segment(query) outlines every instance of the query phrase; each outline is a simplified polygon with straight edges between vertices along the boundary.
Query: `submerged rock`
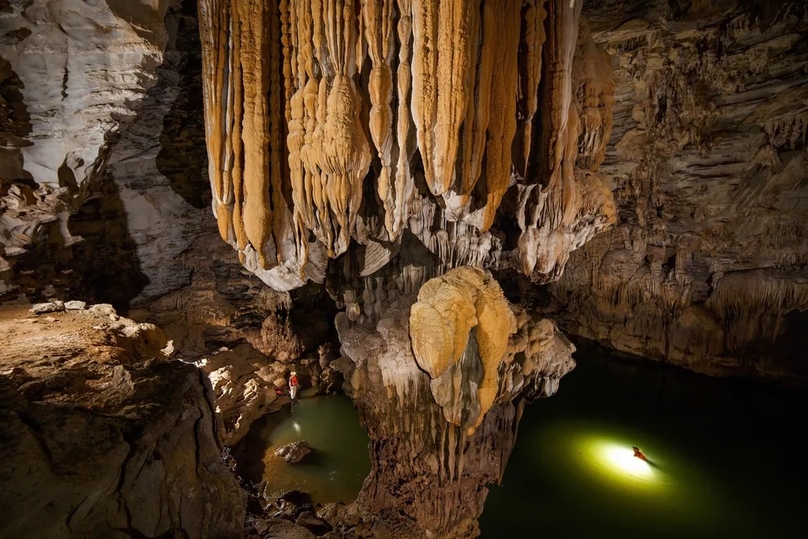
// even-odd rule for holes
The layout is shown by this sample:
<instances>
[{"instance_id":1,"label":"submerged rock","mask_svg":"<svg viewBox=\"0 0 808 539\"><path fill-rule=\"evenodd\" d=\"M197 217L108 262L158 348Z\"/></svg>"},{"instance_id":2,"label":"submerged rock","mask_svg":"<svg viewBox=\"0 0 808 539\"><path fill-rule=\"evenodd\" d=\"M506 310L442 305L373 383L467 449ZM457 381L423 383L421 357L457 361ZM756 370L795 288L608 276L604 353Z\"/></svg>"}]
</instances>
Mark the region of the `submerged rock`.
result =
<instances>
[{"instance_id":1,"label":"submerged rock","mask_svg":"<svg viewBox=\"0 0 808 539\"><path fill-rule=\"evenodd\" d=\"M288 464L295 464L299 463L308 455L314 451L307 441L304 440L284 445L278 448L275 453L278 456L283 458Z\"/></svg>"}]
</instances>

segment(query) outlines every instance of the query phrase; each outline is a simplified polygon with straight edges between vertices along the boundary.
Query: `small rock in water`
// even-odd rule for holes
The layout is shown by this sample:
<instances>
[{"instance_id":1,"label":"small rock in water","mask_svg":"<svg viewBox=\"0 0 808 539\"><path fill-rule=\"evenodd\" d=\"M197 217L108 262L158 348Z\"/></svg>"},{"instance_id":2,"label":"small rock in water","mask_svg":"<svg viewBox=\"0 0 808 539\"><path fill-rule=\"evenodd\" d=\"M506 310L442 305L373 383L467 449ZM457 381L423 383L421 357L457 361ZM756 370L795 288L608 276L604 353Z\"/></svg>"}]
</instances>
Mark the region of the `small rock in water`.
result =
<instances>
[{"instance_id":1,"label":"small rock in water","mask_svg":"<svg viewBox=\"0 0 808 539\"><path fill-rule=\"evenodd\" d=\"M288 464L295 464L300 462L309 454L313 451L313 450L306 440L304 440L284 445L278 448L275 453L278 456L282 457Z\"/></svg>"}]
</instances>

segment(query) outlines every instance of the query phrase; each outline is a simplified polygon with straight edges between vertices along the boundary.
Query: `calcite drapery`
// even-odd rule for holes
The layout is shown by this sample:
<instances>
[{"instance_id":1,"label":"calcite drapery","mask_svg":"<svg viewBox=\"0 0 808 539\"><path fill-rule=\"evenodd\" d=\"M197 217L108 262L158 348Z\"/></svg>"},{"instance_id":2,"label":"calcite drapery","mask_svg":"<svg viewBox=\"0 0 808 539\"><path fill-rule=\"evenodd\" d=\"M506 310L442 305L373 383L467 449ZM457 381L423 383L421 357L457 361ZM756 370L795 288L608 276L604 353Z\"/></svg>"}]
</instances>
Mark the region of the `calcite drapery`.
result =
<instances>
[{"instance_id":1,"label":"calcite drapery","mask_svg":"<svg viewBox=\"0 0 808 539\"><path fill-rule=\"evenodd\" d=\"M419 294L398 294L387 299L385 312L353 325L343 313L336 320L345 360L346 390L354 400L371 440L372 468L358 499L359 510L384 537L387 512L404 516L414 522L419 533L390 534L394 537L474 538L479 532L476 522L488 492L484 485L500 480L512 448L524 403L531 399L555 394L560 379L574 367L571 344L548 319L539 319L503 299L495 280L478 269L462 267L426 283ZM434 340L436 326L453 319L462 321L450 331ZM469 320L475 318L480 322L469 332ZM480 381L477 396L469 388ZM466 356L452 364L452 356ZM434 342L439 350L430 349Z\"/></svg>"},{"instance_id":2,"label":"calcite drapery","mask_svg":"<svg viewBox=\"0 0 808 539\"><path fill-rule=\"evenodd\" d=\"M497 390L498 369L507 349L509 336L516 332L516 320L496 281L479 269L461 267L429 281L419 290L418 301L412 306L410 318L410 335L414 355L420 367L430 375L433 396L442 407L447 421L467 429L467 434L472 434L494 402Z\"/></svg>"},{"instance_id":3,"label":"calcite drapery","mask_svg":"<svg viewBox=\"0 0 808 539\"><path fill-rule=\"evenodd\" d=\"M291 289L308 280L323 281L325 257L351 256L356 274L369 276L394 258L406 230L434 229L436 223L423 220L437 214L448 226L434 254L449 250L458 230L480 238L510 222L520 228L519 238L497 245L497 267L519 269L539 281L558 277L569 252L614 221L614 208L597 172L611 120L612 85L608 58L594 43L586 30L579 32L581 3L564 1L424 0L199 0L205 71L206 115L214 207L223 237L238 249L247 266L274 288ZM516 256L500 256L506 243ZM576 168L579 151L587 156L578 163L589 170Z\"/></svg>"},{"instance_id":4,"label":"calcite drapery","mask_svg":"<svg viewBox=\"0 0 808 539\"><path fill-rule=\"evenodd\" d=\"M218 197L214 203L224 238L241 252L247 267L273 287L287 289L323 279L328 257L328 288L345 312L337 316L349 390L356 401L372 439L373 470L358 501L365 510L397 509L423 531L443 537L474 535L487 483L498 480L512 446L519 414L512 401L556 391L558 379L572 367L571 346L552 325L508 304L495 280L484 269L521 271L537 282L558 278L571 251L614 222L614 204L597 171L610 124L611 86L609 59L580 27L580 1L554 0L200 0L206 68L205 93L212 181ZM247 169L265 176L248 180L264 190L265 206L248 217L236 211L258 201L247 187ZM264 146L263 155L249 152L255 142ZM262 19L245 23L246 12ZM246 115L264 112L263 121ZM589 156L578 163L579 150Z\"/></svg>"}]
</instances>

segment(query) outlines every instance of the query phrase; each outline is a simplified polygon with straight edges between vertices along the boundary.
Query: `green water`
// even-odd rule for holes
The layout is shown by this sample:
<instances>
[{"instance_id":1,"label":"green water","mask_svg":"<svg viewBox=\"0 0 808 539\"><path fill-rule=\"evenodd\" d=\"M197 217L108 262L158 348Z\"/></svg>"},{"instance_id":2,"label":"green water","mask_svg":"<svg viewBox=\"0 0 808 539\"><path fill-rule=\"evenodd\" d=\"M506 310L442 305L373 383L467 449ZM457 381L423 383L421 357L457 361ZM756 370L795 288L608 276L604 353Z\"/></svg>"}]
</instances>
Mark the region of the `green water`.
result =
<instances>
[{"instance_id":1,"label":"green water","mask_svg":"<svg viewBox=\"0 0 808 539\"><path fill-rule=\"evenodd\" d=\"M270 487L270 492L297 489L311 494L314 501L320 503L344 501L349 502L355 499L370 468L367 446L368 437L358 422L357 414L349 398L339 395L337 396L300 398L292 407L288 406L276 413L265 416L254 423L243 443L236 451L239 473L255 482L265 479ZM314 450L303 462L292 466L274 454L279 446L301 440L307 440Z\"/></svg>"},{"instance_id":2,"label":"green water","mask_svg":"<svg viewBox=\"0 0 808 539\"><path fill-rule=\"evenodd\" d=\"M550 538L808 538L808 467L802 438L808 406L808 394L737 381L705 377L647 361L631 361L609 358L594 350L577 351L578 368L564 378L557 395L529 405L520 424L518 438L501 486L492 486L480 521L483 539L546 537ZM368 471L367 438L348 397L303 397L291 412L288 407L255 423L238 454L241 473L253 480L267 479L273 491L299 489L312 493L317 503L354 500ZM316 449L315 459L292 467L273 455L278 445L305 439ZM651 464L635 459L631 447L640 446Z\"/></svg>"},{"instance_id":3,"label":"green water","mask_svg":"<svg viewBox=\"0 0 808 539\"><path fill-rule=\"evenodd\" d=\"M533 537L570 538L608 537L631 538L773 538L808 537L806 445L802 440L808 401L806 393L729 380L714 379L648 362L606 359L595 350L577 352L578 368L562 380L558 395L529 405L521 422L518 437L501 486L493 486L480 521L484 539ZM640 446L651 465L633 457L632 446Z\"/></svg>"}]
</instances>

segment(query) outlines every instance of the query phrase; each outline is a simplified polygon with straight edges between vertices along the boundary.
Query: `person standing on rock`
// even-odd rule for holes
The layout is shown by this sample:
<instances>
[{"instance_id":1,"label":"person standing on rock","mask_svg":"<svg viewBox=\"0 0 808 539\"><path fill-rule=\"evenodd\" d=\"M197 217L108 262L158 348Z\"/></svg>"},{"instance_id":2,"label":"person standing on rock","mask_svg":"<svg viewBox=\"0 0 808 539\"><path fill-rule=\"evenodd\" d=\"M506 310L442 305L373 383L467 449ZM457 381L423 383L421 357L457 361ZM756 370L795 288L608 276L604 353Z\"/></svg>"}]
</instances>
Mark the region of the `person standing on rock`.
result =
<instances>
[{"instance_id":1,"label":"person standing on rock","mask_svg":"<svg viewBox=\"0 0 808 539\"><path fill-rule=\"evenodd\" d=\"M289 384L291 399L295 401L297 392L299 386L299 382L296 373L296 371L292 371L290 375Z\"/></svg>"}]
</instances>

